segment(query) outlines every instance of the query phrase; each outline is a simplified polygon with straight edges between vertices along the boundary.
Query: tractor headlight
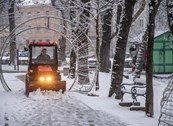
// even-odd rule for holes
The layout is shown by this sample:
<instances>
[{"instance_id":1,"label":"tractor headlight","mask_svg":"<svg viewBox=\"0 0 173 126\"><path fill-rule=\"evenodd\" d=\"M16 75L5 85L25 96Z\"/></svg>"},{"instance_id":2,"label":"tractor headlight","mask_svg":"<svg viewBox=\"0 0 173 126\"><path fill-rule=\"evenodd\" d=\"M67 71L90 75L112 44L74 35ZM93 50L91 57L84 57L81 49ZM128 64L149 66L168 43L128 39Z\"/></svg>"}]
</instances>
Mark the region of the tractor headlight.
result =
<instances>
[{"instance_id":1,"label":"tractor headlight","mask_svg":"<svg viewBox=\"0 0 173 126\"><path fill-rule=\"evenodd\" d=\"M53 80L51 76L47 76L47 77L42 76L38 78L40 79L39 80L43 82L44 81L45 81L49 82Z\"/></svg>"},{"instance_id":2,"label":"tractor headlight","mask_svg":"<svg viewBox=\"0 0 173 126\"><path fill-rule=\"evenodd\" d=\"M42 76L38 79L41 81L45 81L45 77Z\"/></svg>"},{"instance_id":3,"label":"tractor headlight","mask_svg":"<svg viewBox=\"0 0 173 126\"><path fill-rule=\"evenodd\" d=\"M52 82L52 77L48 77L50 76L46 77L46 81L50 82L51 80Z\"/></svg>"}]
</instances>

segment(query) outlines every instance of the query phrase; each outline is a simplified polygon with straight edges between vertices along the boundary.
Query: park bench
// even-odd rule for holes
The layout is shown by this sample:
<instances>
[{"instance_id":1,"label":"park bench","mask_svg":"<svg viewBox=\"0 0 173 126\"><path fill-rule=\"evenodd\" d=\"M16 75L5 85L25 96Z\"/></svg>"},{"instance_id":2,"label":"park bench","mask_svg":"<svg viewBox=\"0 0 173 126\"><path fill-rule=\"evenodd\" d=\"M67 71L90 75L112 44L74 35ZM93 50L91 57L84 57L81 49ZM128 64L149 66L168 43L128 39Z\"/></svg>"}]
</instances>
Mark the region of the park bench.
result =
<instances>
[{"instance_id":1,"label":"park bench","mask_svg":"<svg viewBox=\"0 0 173 126\"><path fill-rule=\"evenodd\" d=\"M121 83L121 93L122 97L121 98L121 102L118 104L121 106L127 106L129 107L133 105L136 106L140 106L140 102L137 101L137 97L140 96L144 97L145 99L146 95L146 85L145 81L139 78L135 78L132 83ZM126 102L122 101L124 100L124 95L127 94L131 95L132 101L133 102ZM142 108L143 110L146 108Z\"/></svg>"}]
</instances>

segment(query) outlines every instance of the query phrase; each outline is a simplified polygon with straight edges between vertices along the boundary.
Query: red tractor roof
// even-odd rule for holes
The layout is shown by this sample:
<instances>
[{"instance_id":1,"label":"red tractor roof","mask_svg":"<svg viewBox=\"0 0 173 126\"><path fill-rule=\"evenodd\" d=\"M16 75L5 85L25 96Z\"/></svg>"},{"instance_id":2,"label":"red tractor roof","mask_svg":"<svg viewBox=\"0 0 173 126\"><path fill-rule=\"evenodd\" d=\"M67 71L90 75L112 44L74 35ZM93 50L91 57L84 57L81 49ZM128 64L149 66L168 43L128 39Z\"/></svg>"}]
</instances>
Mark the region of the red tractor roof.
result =
<instances>
[{"instance_id":1,"label":"red tractor roof","mask_svg":"<svg viewBox=\"0 0 173 126\"><path fill-rule=\"evenodd\" d=\"M58 42L56 41L52 42L29 42L29 45L38 46L51 45L58 45Z\"/></svg>"}]
</instances>

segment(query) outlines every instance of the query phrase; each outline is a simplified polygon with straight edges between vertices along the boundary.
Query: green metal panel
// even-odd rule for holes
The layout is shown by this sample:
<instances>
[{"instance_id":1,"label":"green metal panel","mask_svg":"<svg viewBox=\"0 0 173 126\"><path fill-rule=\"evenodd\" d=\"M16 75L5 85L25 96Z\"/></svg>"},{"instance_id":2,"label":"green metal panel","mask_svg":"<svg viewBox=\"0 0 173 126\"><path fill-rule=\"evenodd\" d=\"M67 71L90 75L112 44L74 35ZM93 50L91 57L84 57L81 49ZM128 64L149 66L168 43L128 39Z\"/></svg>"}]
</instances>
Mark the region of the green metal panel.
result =
<instances>
[{"instance_id":1,"label":"green metal panel","mask_svg":"<svg viewBox=\"0 0 173 126\"><path fill-rule=\"evenodd\" d=\"M164 69L164 66L162 65L154 65L153 68L153 72L156 73L163 73Z\"/></svg>"},{"instance_id":2,"label":"green metal panel","mask_svg":"<svg viewBox=\"0 0 173 126\"><path fill-rule=\"evenodd\" d=\"M168 65L170 66L166 65L165 68L165 73L172 73L173 71L173 65Z\"/></svg>"},{"instance_id":3,"label":"green metal panel","mask_svg":"<svg viewBox=\"0 0 173 126\"><path fill-rule=\"evenodd\" d=\"M171 50L165 50L165 64L172 64L173 62L173 51Z\"/></svg>"},{"instance_id":4,"label":"green metal panel","mask_svg":"<svg viewBox=\"0 0 173 126\"><path fill-rule=\"evenodd\" d=\"M172 50L173 50L173 41L165 41L165 49Z\"/></svg>"},{"instance_id":5,"label":"green metal panel","mask_svg":"<svg viewBox=\"0 0 173 126\"><path fill-rule=\"evenodd\" d=\"M154 49L163 49L163 42L161 41L155 41L154 44Z\"/></svg>"},{"instance_id":6,"label":"green metal panel","mask_svg":"<svg viewBox=\"0 0 173 126\"><path fill-rule=\"evenodd\" d=\"M165 63L164 62L163 55L162 51L156 50L155 49L153 53L154 57L153 55L153 60L154 64L158 64L157 65Z\"/></svg>"},{"instance_id":7,"label":"green metal panel","mask_svg":"<svg viewBox=\"0 0 173 126\"><path fill-rule=\"evenodd\" d=\"M173 35L171 33L167 32L165 32L165 33L159 36L155 37L154 41L153 56L153 72L156 73L173 73Z\"/></svg>"}]
</instances>

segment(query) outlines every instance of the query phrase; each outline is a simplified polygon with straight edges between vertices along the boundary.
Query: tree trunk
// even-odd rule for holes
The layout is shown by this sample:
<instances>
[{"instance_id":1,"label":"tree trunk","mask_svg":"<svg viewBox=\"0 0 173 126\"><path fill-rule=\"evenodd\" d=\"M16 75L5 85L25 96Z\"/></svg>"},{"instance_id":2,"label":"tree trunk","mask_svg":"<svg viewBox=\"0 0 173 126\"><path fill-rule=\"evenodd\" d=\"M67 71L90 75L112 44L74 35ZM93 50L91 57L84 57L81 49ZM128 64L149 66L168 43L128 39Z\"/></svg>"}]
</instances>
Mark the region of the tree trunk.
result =
<instances>
[{"instance_id":1,"label":"tree trunk","mask_svg":"<svg viewBox=\"0 0 173 126\"><path fill-rule=\"evenodd\" d=\"M100 71L103 72L109 73L110 71L110 61L109 63L110 59L109 61L110 53L110 41L111 43L110 39L107 39L107 41L102 40L102 42L100 50ZM105 36L104 38L109 38ZM108 36L108 33L107 34Z\"/></svg>"},{"instance_id":2,"label":"tree trunk","mask_svg":"<svg viewBox=\"0 0 173 126\"><path fill-rule=\"evenodd\" d=\"M65 61L66 59L65 53L66 49L66 38L62 37L61 38L59 41L61 42L59 44L61 48L59 51L59 55L58 59L62 61ZM63 25L63 28L61 32L65 35L67 34L66 27L67 29L67 23L65 19L66 19L65 15L68 15L63 11L65 10L60 10L61 12L62 17L63 21L61 25ZM56 6L58 5L55 5L55 0L51 0L52 7L53 6L57 7ZM60 1L62 5L67 4L62 2L64 1L61 0Z\"/></svg>"},{"instance_id":3,"label":"tree trunk","mask_svg":"<svg viewBox=\"0 0 173 126\"><path fill-rule=\"evenodd\" d=\"M153 115L153 50L154 40L154 36L155 20L155 12L156 6L155 6L156 4L155 0L150 0L149 7L149 17L148 34L148 38L147 53L147 57L146 74L146 85L147 83L146 88L146 111L145 111L147 116L152 117Z\"/></svg>"},{"instance_id":4,"label":"tree trunk","mask_svg":"<svg viewBox=\"0 0 173 126\"><path fill-rule=\"evenodd\" d=\"M65 54L66 50L66 39L64 37L60 37L62 38L58 41L60 41L59 46L60 44L59 56L59 60L64 61L66 60Z\"/></svg>"},{"instance_id":5,"label":"tree trunk","mask_svg":"<svg viewBox=\"0 0 173 126\"><path fill-rule=\"evenodd\" d=\"M97 11L97 15L98 13L96 20L96 54L98 62L99 62L100 58L100 40L99 27L99 13L98 15L99 11L99 0L97 0L97 7L98 5ZM99 63L97 63L98 65L97 75L96 80L96 86L95 90L99 90L99 70L100 66Z\"/></svg>"},{"instance_id":6,"label":"tree trunk","mask_svg":"<svg viewBox=\"0 0 173 126\"><path fill-rule=\"evenodd\" d=\"M129 32L132 21L132 17L134 9L134 7L136 0L125 0L124 7L122 11L124 15L121 16L122 20L121 22L120 20L121 27L119 32L119 36L117 40L116 49L115 47L116 52L114 56L112 72L111 81L111 86L109 91L109 95L107 96L111 97L114 93L116 94L116 98L119 99L121 98L120 85L122 83L123 77L124 63L126 48L128 37Z\"/></svg>"},{"instance_id":7,"label":"tree trunk","mask_svg":"<svg viewBox=\"0 0 173 126\"><path fill-rule=\"evenodd\" d=\"M15 0L9 0L10 6L8 10L9 18L9 22L10 26L9 29L11 33L15 28L15 19L14 10L14 6ZM15 65L16 65L14 61L15 61L15 56L16 52L15 54L16 46L16 42L15 31L14 34L11 35L13 36L12 39L10 41L10 63L13 63L15 67Z\"/></svg>"},{"instance_id":8,"label":"tree trunk","mask_svg":"<svg viewBox=\"0 0 173 126\"><path fill-rule=\"evenodd\" d=\"M110 55L110 51L111 35L111 27L112 13L112 9L107 9L105 13L104 12L103 20L103 24L102 29L103 33L101 46L100 51L100 70L101 72L105 72L109 73L110 71L110 58L109 60Z\"/></svg>"},{"instance_id":9,"label":"tree trunk","mask_svg":"<svg viewBox=\"0 0 173 126\"><path fill-rule=\"evenodd\" d=\"M117 7L117 13L116 26L116 31L111 35L111 39L112 39L117 35L119 23L120 23L120 19L122 12L122 5L119 3Z\"/></svg>"},{"instance_id":10,"label":"tree trunk","mask_svg":"<svg viewBox=\"0 0 173 126\"><path fill-rule=\"evenodd\" d=\"M143 0L140 2L140 6L141 5L138 11L134 14L133 18L132 23L135 22L136 19L138 18L145 8L146 2L147 1ZM117 22L120 22L118 21L120 18L118 17L121 13L121 8L122 10L121 5L120 3L118 6L117 14ZM116 31L111 35L111 39L113 39L116 35L117 37L117 31Z\"/></svg>"},{"instance_id":11,"label":"tree trunk","mask_svg":"<svg viewBox=\"0 0 173 126\"><path fill-rule=\"evenodd\" d=\"M69 77L73 79L74 77L75 79L76 67L76 56L75 52L73 48L71 48L70 59L70 64L69 73ZM72 0L70 4L71 9L70 10L70 19L72 23L71 26L72 29L74 29L75 25L74 27L73 20L75 16L75 10L71 8L75 7L74 6L73 1L75 0ZM72 37L76 36L75 35L74 30L70 31L72 32ZM74 43L75 47L77 43ZM74 39L76 38L72 38L72 40Z\"/></svg>"},{"instance_id":12,"label":"tree trunk","mask_svg":"<svg viewBox=\"0 0 173 126\"><path fill-rule=\"evenodd\" d=\"M166 1L167 5L167 13L169 26L171 32L173 35L173 9L172 11L173 7L173 3L172 0L168 0Z\"/></svg>"},{"instance_id":13,"label":"tree trunk","mask_svg":"<svg viewBox=\"0 0 173 126\"><path fill-rule=\"evenodd\" d=\"M62 37L60 43L61 50L60 51L60 58L62 61L66 61L66 55L65 57L66 53L66 38ZM61 32L65 35L67 35L67 29L66 31L67 26L67 22L66 21L67 17L66 14L67 16L66 10L61 10L61 14L63 19L62 22L63 28ZM68 3L64 2L62 1L64 0L60 0L61 4L62 2L62 5L66 6L64 5Z\"/></svg>"},{"instance_id":14,"label":"tree trunk","mask_svg":"<svg viewBox=\"0 0 173 126\"><path fill-rule=\"evenodd\" d=\"M72 79L75 78L76 68L76 55L73 49L72 48L70 55L70 66L69 73L68 77Z\"/></svg>"}]
</instances>

